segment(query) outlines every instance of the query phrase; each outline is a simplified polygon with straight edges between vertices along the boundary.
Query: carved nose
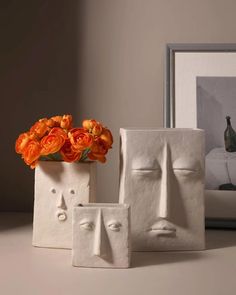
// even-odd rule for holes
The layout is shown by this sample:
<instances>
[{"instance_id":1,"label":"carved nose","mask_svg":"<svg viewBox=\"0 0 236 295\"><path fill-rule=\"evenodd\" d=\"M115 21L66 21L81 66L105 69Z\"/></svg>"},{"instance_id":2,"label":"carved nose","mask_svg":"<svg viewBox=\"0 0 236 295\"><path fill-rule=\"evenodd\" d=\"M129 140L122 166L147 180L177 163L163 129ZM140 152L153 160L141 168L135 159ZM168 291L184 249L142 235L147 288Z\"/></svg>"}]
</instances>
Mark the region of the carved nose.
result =
<instances>
[{"instance_id":1,"label":"carved nose","mask_svg":"<svg viewBox=\"0 0 236 295\"><path fill-rule=\"evenodd\" d=\"M103 239L104 233L104 229L105 231L104 225L102 213L101 208L98 213L97 221L96 224L94 240L93 255L101 257L105 255L106 253L104 245L104 237Z\"/></svg>"},{"instance_id":2,"label":"carved nose","mask_svg":"<svg viewBox=\"0 0 236 295\"><path fill-rule=\"evenodd\" d=\"M171 165L171 161L170 152L168 144L165 144L163 151L163 157L161 183L160 196L158 209L157 216L161 218L167 218L169 214L169 203L171 184L171 174L170 174L172 170Z\"/></svg>"},{"instance_id":3,"label":"carved nose","mask_svg":"<svg viewBox=\"0 0 236 295\"><path fill-rule=\"evenodd\" d=\"M58 208L65 210L67 209L67 208L63 194L62 193L59 197L57 205L57 209Z\"/></svg>"}]
</instances>

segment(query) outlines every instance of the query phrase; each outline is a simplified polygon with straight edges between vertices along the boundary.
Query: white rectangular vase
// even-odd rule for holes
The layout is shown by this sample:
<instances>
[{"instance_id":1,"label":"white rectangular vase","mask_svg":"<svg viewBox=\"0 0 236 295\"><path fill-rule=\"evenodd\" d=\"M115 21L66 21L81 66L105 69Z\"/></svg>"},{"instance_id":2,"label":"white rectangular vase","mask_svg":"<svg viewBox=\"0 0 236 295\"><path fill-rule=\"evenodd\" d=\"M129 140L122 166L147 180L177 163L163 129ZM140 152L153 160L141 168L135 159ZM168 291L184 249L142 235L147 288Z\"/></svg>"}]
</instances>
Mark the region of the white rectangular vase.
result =
<instances>
[{"instance_id":1,"label":"white rectangular vase","mask_svg":"<svg viewBox=\"0 0 236 295\"><path fill-rule=\"evenodd\" d=\"M34 208L33 231L33 245L39 247L62 248L72 249L72 208L82 202L83 204L95 201L96 179L96 162L78 163L72 163L53 161L40 161L38 165L35 169L35 191Z\"/></svg>"},{"instance_id":2,"label":"white rectangular vase","mask_svg":"<svg viewBox=\"0 0 236 295\"><path fill-rule=\"evenodd\" d=\"M73 235L72 258L72 262L73 266L86 267L122 268L128 268L130 264L130 240L129 236L130 230L130 210L129 205L123 204L87 204L89 205L79 206L74 208L73 221Z\"/></svg>"},{"instance_id":3,"label":"white rectangular vase","mask_svg":"<svg viewBox=\"0 0 236 295\"><path fill-rule=\"evenodd\" d=\"M132 249L138 251L197 250L201 250L205 248L204 207L204 157L205 153L204 140L204 131L197 129L167 129L121 129L121 160L120 183L120 203L127 203L131 205L131 221Z\"/></svg>"}]
</instances>

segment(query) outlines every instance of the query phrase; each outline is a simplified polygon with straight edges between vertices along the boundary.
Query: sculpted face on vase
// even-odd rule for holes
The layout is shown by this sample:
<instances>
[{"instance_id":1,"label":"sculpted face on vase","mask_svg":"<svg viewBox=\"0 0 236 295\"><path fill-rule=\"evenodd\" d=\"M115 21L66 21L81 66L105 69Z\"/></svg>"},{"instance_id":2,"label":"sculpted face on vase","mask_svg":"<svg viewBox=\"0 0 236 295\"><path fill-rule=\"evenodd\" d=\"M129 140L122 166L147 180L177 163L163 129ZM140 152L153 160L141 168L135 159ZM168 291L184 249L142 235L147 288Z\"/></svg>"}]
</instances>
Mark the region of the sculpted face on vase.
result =
<instances>
[{"instance_id":1,"label":"sculpted face on vase","mask_svg":"<svg viewBox=\"0 0 236 295\"><path fill-rule=\"evenodd\" d=\"M70 208L71 206L71 202L73 198L75 203L76 202L80 201L78 199L78 193L76 196L75 189L73 188L68 188L68 186L66 190L66 187L61 188L54 184L54 185L50 190L50 191L54 196L55 194L55 206L57 209L55 213L55 215L56 219L60 222L66 222L67 219L68 203L70 203Z\"/></svg>"},{"instance_id":2,"label":"sculpted face on vase","mask_svg":"<svg viewBox=\"0 0 236 295\"><path fill-rule=\"evenodd\" d=\"M191 250L204 248L204 202L203 198L204 188L204 132L200 130L182 129L139 130L131 129L121 129L121 167L120 190L120 201L131 204L132 244L134 250L140 251L177 250Z\"/></svg>"},{"instance_id":3,"label":"sculpted face on vase","mask_svg":"<svg viewBox=\"0 0 236 295\"><path fill-rule=\"evenodd\" d=\"M129 267L130 259L129 232L129 206L120 204L104 204L90 204L79 206L74 208L73 223L73 235L72 258L72 262L74 266L89 267L124 268Z\"/></svg>"},{"instance_id":4,"label":"sculpted face on vase","mask_svg":"<svg viewBox=\"0 0 236 295\"><path fill-rule=\"evenodd\" d=\"M72 208L80 203L87 203L90 201L94 200L94 192L90 190L94 185L91 173L91 165L94 164L57 162L49 161L43 161L36 167L35 186L34 224L33 239L33 245L40 247L71 248L72 244Z\"/></svg>"}]
</instances>

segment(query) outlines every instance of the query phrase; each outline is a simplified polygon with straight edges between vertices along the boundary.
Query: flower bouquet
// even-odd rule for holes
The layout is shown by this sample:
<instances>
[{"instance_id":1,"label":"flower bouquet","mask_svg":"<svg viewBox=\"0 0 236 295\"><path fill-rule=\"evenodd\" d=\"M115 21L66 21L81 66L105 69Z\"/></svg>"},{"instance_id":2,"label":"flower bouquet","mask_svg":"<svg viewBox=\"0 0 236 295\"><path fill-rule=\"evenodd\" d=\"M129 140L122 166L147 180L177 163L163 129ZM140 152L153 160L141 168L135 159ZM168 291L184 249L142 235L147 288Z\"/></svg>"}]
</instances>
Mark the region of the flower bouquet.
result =
<instances>
[{"instance_id":1,"label":"flower bouquet","mask_svg":"<svg viewBox=\"0 0 236 295\"><path fill-rule=\"evenodd\" d=\"M35 169L34 202L33 245L39 247L62 248L72 248L72 212L74 207L81 203L84 204L96 201L96 160L104 163L106 160L106 155L108 151L112 146L113 140L111 131L95 120L84 120L81 127L73 127L72 118L71 114L70 115L54 116L49 119L45 118L39 120L28 131L21 134L16 141L15 148L16 152L22 155L22 157L26 164Z\"/></svg>"},{"instance_id":2,"label":"flower bouquet","mask_svg":"<svg viewBox=\"0 0 236 295\"><path fill-rule=\"evenodd\" d=\"M39 160L46 160L72 162L77 162L75 161L83 162L90 160L94 161L97 160L103 163L107 160L105 156L110 148L112 147L113 139L112 135L109 129L105 127L99 122L95 120L84 120L82 123L82 127L73 127L72 116L70 115L64 115L62 116L54 116L49 119L45 118L39 120L31 127L29 131L20 134L15 144L15 151L19 154L21 154L23 159L27 165L29 165L32 169L35 168Z\"/></svg>"}]
</instances>

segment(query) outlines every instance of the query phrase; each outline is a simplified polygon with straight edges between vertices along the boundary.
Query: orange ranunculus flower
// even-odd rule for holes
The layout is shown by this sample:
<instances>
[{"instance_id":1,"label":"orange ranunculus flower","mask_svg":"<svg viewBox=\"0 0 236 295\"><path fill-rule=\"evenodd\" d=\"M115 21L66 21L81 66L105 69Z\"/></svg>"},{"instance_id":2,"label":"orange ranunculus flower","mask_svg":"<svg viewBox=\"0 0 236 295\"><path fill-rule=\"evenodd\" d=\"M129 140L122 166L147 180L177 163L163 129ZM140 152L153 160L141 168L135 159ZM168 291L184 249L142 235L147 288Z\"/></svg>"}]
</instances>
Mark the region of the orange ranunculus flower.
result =
<instances>
[{"instance_id":1,"label":"orange ranunculus flower","mask_svg":"<svg viewBox=\"0 0 236 295\"><path fill-rule=\"evenodd\" d=\"M63 160L67 162L73 162L77 161L81 158L82 152L80 151L76 152L72 150L72 147L71 143L69 139L67 139L65 143L61 149L60 152L61 155Z\"/></svg>"},{"instance_id":2,"label":"orange ranunculus flower","mask_svg":"<svg viewBox=\"0 0 236 295\"><path fill-rule=\"evenodd\" d=\"M52 154L57 152L61 149L65 142L65 138L59 134L50 134L44 137L43 137L40 144L41 144L41 155L47 155Z\"/></svg>"},{"instance_id":3,"label":"orange ranunculus flower","mask_svg":"<svg viewBox=\"0 0 236 295\"><path fill-rule=\"evenodd\" d=\"M100 136L103 130L103 129L102 125L98 122L96 122L96 125L95 123L92 129L92 134L96 136Z\"/></svg>"},{"instance_id":4,"label":"orange ranunculus flower","mask_svg":"<svg viewBox=\"0 0 236 295\"><path fill-rule=\"evenodd\" d=\"M49 133L49 135L55 135L62 136L65 140L69 137L67 137L67 133L62 129L59 127L55 127L51 129Z\"/></svg>"},{"instance_id":5,"label":"orange ranunculus flower","mask_svg":"<svg viewBox=\"0 0 236 295\"><path fill-rule=\"evenodd\" d=\"M37 121L40 122L46 123L47 122L47 118L42 118Z\"/></svg>"},{"instance_id":6,"label":"orange ranunculus flower","mask_svg":"<svg viewBox=\"0 0 236 295\"><path fill-rule=\"evenodd\" d=\"M56 123L55 121L51 119L47 119L46 124L47 126L51 128L55 127Z\"/></svg>"},{"instance_id":7,"label":"orange ranunculus flower","mask_svg":"<svg viewBox=\"0 0 236 295\"><path fill-rule=\"evenodd\" d=\"M34 140L32 140L27 144L26 148L25 148L22 156L26 164L31 166L31 168L35 168L36 165L39 157L40 157L41 147L39 142Z\"/></svg>"},{"instance_id":8,"label":"orange ranunculus flower","mask_svg":"<svg viewBox=\"0 0 236 295\"><path fill-rule=\"evenodd\" d=\"M43 121L39 121L34 124L30 129L30 133L32 133L39 137L40 138L41 138L46 134L48 130L48 126L46 125L45 121L41 120Z\"/></svg>"},{"instance_id":9,"label":"orange ranunculus flower","mask_svg":"<svg viewBox=\"0 0 236 295\"><path fill-rule=\"evenodd\" d=\"M92 120L83 120L82 124L83 128L89 131L92 129L93 123L92 125Z\"/></svg>"},{"instance_id":10,"label":"orange ranunculus flower","mask_svg":"<svg viewBox=\"0 0 236 295\"><path fill-rule=\"evenodd\" d=\"M56 122L51 119L43 118L38 121L41 122L42 122L46 124L47 126L47 127L51 128L55 126Z\"/></svg>"},{"instance_id":11,"label":"orange ranunculus flower","mask_svg":"<svg viewBox=\"0 0 236 295\"><path fill-rule=\"evenodd\" d=\"M25 151L24 150L29 142L30 140L30 136L28 132L27 132L20 134L17 140L16 139L15 148L16 153L21 154Z\"/></svg>"},{"instance_id":12,"label":"orange ranunculus flower","mask_svg":"<svg viewBox=\"0 0 236 295\"><path fill-rule=\"evenodd\" d=\"M84 120L82 124L83 128L87 130L91 133L96 136L98 136L102 133L103 127L101 123L93 119L91 120Z\"/></svg>"},{"instance_id":13,"label":"orange ranunculus flower","mask_svg":"<svg viewBox=\"0 0 236 295\"><path fill-rule=\"evenodd\" d=\"M77 151L82 151L87 148L90 148L93 143L93 137L90 133L86 132L83 128L74 128L69 131L68 136L72 145L72 150Z\"/></svg>"},{"instance_id":14,"label":"orange ranunculus flower","mask_svg":"<svg viewBox=\"0 0 236 295\"><path fill-rule=\"evenodd\" d=\"M91 150L88 156L90 160L97 160L103 163L107 162L106 161L106 159L105 155L107 154L108 150L108 149L105 142L99 138L97 138L94 142L90 149Z\"/></svg>"},{"instance_id":15,"label":"orange ranunculus flower","mask_svg":"<svg viewBox=\"0 0 236 295\"><path fill-rule=\"evenodd\" d=\"M64 129L68 129L72 128L72 115L63 115L62 119L60 123L60 127Z\"/></svg>"},{"instance_id":16,"label":"orange ranunculus flower","mask_svg":"<svg viewBox=\"0 0 236 295\"><path fill-rule=\"evenodd\" d=\"M62 120L62 116L54 116L50 118L55 122L54 124L56 125L53 125L57 127L60 126L61 120Z\"/></svg>"},{"instance_id":17,"label":"orange ranunculus flower","mask_svg":"<svg viewBox=\"0 0 236 295\"><path fill-rule=\"evenodd\" d=\"M104 141L109 149L110 147L111 149L111 147L113 143L113 138L112 134L110 130L106 128L104 128L101 135L100 134L100 139Z\"/></svg>"}]
</instances>

